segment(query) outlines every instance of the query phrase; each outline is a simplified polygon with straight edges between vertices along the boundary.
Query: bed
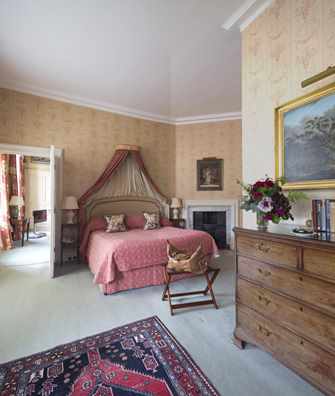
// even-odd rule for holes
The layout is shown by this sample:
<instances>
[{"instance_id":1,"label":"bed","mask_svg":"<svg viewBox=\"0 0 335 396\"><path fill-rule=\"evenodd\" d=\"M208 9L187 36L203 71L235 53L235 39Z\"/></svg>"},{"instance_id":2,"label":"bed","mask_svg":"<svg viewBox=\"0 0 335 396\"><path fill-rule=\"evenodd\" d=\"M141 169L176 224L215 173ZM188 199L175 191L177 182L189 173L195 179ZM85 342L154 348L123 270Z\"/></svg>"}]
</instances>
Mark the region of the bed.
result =
<instances>
[{"instance_id":1,"label":"bed","mask_svg":"<svg viewBox=\"0 0 335 396\"><path fill-rule=\"evenodd\" d=\"M94 276L94 283L98 285L104 294L111 294L129 289L164 284L164 274L163 267L167 261L167 240L180 249L192 252L201 244L204 253L208 256L209 260L217 254L217 248L213 239L207 232L183 229L172 227L164 216L164 209L159 201L150 197L116 197L94 200L87 209L87 219L80 250ZM126 213L127 232L109 233L105 232L104 215ZM161 228L154 230L144 230L140 220L143 216L143 212L156 212L161 214ZM192 274L181 274L179 279L194 275Z\"/></svg>"}]
</instances>

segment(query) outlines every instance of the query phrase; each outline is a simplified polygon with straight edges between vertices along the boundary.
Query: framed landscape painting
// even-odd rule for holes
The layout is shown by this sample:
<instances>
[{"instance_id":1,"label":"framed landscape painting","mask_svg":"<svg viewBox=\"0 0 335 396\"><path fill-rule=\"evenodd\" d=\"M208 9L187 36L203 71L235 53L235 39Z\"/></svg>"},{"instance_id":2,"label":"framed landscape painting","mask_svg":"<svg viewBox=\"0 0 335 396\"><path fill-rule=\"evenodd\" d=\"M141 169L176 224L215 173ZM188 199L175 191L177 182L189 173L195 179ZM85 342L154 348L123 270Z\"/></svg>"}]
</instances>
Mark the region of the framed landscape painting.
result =
<instances>
[{"instance_id":1,"label":"framed landscape painting","mask_svg":"<svg viewBox=\"0 0 335 396\"><path fill-rule=\"evenodd\" d=\"M275 110L276 124L275 149L276 167L276 177L284 177L283 189L310 189L335 188L335 83L327 86L279 107Z\"/></svg>"}]
</instances>

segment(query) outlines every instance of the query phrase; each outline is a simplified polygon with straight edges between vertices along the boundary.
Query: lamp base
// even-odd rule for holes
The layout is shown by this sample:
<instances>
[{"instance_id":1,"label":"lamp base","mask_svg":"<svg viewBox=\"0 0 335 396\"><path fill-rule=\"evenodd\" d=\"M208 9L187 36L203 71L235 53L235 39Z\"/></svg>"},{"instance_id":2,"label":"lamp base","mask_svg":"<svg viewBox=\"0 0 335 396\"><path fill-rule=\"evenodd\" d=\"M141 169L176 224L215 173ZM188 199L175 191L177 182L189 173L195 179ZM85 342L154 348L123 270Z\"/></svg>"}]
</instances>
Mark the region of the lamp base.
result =
<instances>
[{"instance_id":1,"label":"lamp base","mask_svg":"<svg viewBox=\"0 0 335 396\"><path fill-rule=\"evenodd\" d=\"M19 210L18 206L10 206L10 217L13 219L18 219L19 215Z\"/></svg>"},{"instance_id":2,"label":"lamp base","mask_svg":"<svg viewBox=\"0 0 335 396\"><path fill-rule=\"evenodd\" d=\"M179 209L177 208L173 208L172 216L173 220L178 220L179 218Z\"/></svg>"},{"instance_id":3,"label":"lamp base","mask_svg":"<svg viewBox=\"0 0 335 396\"><path fill-rule=\"evenodd\" d=\"M75 222L75 218L76 212L73 210L66 210L65 213L65 223L68 224L74 224Z\"/></svg>"}]
</instances>

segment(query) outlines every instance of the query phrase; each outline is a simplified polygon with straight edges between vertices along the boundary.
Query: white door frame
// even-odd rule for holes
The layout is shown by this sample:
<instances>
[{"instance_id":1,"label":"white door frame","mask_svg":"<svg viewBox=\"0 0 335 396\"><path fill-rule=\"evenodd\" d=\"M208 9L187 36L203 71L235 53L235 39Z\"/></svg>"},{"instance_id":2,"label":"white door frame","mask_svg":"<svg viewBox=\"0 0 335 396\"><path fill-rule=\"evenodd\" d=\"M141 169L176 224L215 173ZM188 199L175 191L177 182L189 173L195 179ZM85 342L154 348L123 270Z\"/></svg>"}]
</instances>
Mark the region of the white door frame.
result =
<instances>
[{"instance_id":1,"label":"white door frame","mask_svg":"<svg viewBox=\"0 0 335 396\"><path fill-rule=\"evenodd\" d=\"M9 144L0 144L0 154L17 154L25 156L33 156L50 158L50 147L43 147L29 146ZM56 175L57 179L56 181L58 191L57 192L56 204L56 208L61 208L61 202L63 195L63 149L54 148L55 159L59 161L59 168ZM60 247L60 234L56 227L55 234L56 232L56 245ZM54 271L50 271L50 277L54 277ZM57 256L57 248L56 246L56 258ZM49 245L52 246L52 244Z\"/></svg>"}]
</instances>

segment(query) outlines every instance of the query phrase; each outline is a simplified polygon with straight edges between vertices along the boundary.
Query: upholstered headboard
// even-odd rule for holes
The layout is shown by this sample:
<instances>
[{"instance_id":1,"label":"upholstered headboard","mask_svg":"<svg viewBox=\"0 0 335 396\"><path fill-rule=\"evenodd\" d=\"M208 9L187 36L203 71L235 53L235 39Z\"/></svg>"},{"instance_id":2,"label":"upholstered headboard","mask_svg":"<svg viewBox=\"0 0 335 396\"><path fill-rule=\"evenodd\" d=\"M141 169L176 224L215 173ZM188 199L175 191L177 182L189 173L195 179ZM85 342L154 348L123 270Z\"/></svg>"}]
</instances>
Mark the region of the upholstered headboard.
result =
<instances>
[{"instance_id":1,"label":"upholstered headboard","mask_svg":"<svg viewBox=\"0 0 335 396\"><path fill-rule=\"evenodd\" d=\"M134 197L129 196L125 197L116 197L102 198L92 201L86 208L86 222L94 216L100 216L124 213L125 215L137 214L145 212L156 213L164 214L164 209L159 202L159 201L152 198L146 197Z\"/></svg>"}]
</instances>

